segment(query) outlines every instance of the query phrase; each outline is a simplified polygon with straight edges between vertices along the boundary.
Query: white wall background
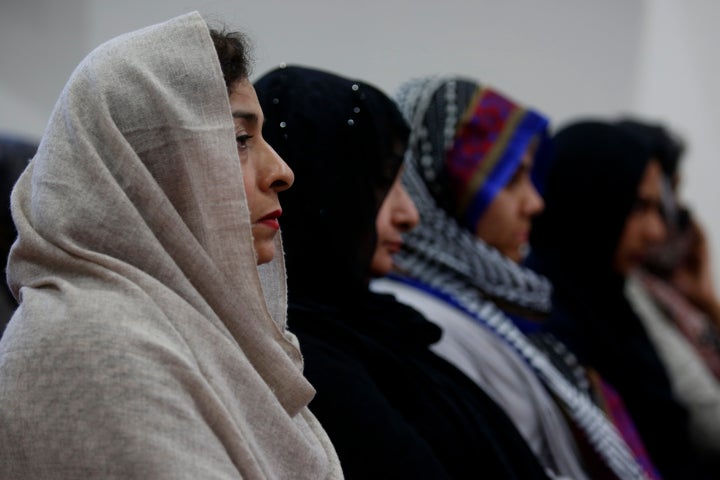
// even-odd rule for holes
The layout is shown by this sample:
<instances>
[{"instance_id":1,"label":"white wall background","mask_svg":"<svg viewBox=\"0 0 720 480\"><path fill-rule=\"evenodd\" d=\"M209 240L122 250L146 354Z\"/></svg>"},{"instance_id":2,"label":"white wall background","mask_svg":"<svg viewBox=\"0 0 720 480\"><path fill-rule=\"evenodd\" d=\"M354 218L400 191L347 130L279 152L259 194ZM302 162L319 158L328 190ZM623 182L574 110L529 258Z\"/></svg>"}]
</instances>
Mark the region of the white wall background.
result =
<instances>
[{"instance_id":1,"label":"white wall background","mask_svg":"<svg viewBox=\"0 0 720 480\"><path fill-rule=\"evenodd\" d=\"M720 150L720 88L720 57L715 50L720 43L720 2L707 0L447 0L68 0L0 0L0 130L35 139L40 137L55 100L76 64L94 47L113 36L196 9L212 22L221 22L250 34L256 45L255 77L282 62L305 64L364 79L392 93L400 83L413 76L442 72L468 74L550 115L555 126L584 115L635 114L652 121L660 121L684 135L690 147L685 159L682 195L704 223L710 237L715 277L720 283L720 215L718 211L720 166L715 157Z\"/></svg>"}]
</instances>

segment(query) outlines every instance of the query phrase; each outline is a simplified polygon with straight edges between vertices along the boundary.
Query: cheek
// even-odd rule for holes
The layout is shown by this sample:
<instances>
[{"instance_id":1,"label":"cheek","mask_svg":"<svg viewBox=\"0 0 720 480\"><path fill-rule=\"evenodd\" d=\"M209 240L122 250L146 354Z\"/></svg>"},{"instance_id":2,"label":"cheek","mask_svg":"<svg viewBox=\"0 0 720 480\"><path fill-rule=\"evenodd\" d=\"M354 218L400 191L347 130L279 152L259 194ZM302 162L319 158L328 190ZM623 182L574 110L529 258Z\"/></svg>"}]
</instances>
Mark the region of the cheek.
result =
<instances>
[{"instance_id":1,"label":"cheek","mask_svg":"<svg viewBox=\"0 0 720 480\"><path fill-rule=\"evenodd\" d=\"M625 229L621 237L616 250L615 259L618 264L624 265L638 250L637 232L633 230L633 225L627 224Z\"/></svg>"},{"instance_id":2,"label":"cheek","mask_svg":"<svg viewBox=\"0 0 720 480\"><path fill-rule=\"evenodd\" d=\"M480 238L488 238L499 239L506 238L512 234L513 226L516 222L519 215L519 204L507 190L501 190L486 209L479 221L476 232Z\"/></svg>"},{"instance_id":3,"label":"cheek","mask_svg":"<svg viewBox=\"0 0 720 480\"><path fill-rule=\"evenodd\" d=\"M381 247L377 247L373 256L370 269L373 276L380 277L387 275L393 269L393 261L392 257L388 251Z\"/></svg>"},{"instance_id":4,"label":"cheek","mask_svg":"<svg viewBox=\"0 0 720 480\"><path fill-rule=\"evenodd\" d=\"M493 245L494 234L497 232L491 228L492 224L492 218L489 212L485 212L478 223L475 232L475 236L489 244Z\"/></svg>"},{"instance_id":5,"label":"cheek","mask_svg":"<svg viewBox=\"0 0 720 480\"><path fill-rule=\"evenodd\" d=\"M478 223L476 230L476 236L498 249L504 241L511 233L509 213L500 208L495 202L484 213Z\"/></svg>"},{"instance_id":6,"label":"cheek","mask_svg":"<svg viewBox=\"0 0 720 480\"><path fill-rule=\"evenodd\" d=\"M637 220L635 221L631 221L627 223L621 239L625 251L635 248L637 248L642 244L643 236L643 225L641 221Z\"/></svg>"},{"instance_id":7,"label":"cheek","mask_svg":"<svg viewBox=\"0 0 720 480\"><path fill-rule=\"evenodd\" d=\"M383 240L391 236L393 229L389 216L384 214L381 209L376 220L376 230L378 242L379 243Z\"/></svg>"},{"instance_id":8,"label":"cheek","mask_svg":"<svg viewBox=\"0 0 720 480\"><path fill-rule=\"evenodd\" d=\"M245 167L243 169L243 185L247 202L248 208L252 217L254 213L255 199L255 192L256 192L253 172L251 168Z\"/></svg>"}]
</instances>

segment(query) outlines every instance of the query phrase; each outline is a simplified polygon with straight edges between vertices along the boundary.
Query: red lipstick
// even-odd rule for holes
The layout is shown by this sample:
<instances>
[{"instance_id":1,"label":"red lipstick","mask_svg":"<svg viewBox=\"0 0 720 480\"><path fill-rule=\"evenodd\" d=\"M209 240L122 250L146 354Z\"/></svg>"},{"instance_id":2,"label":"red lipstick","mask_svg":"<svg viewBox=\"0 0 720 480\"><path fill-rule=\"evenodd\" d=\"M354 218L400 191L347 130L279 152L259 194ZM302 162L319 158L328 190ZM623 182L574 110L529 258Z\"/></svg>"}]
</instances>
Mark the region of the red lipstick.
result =
<instances>
[{"instance_id":1,"label":"red lipstick","mask_svg":"<svg viewBox=\"0 0 720 480\"><path fill-rule=\"evenodd\" d=\"M256 223L265 225L275 230L279 230L280 226L278 219L282 214L282 210L278 209L270 213L259 219Z\"/></svg>"},{"instance_id":2,"label":"red lipstick","mask_svg":"<svg viewBox=\"0 0 720 480\"><path fill-rule=\"evenodd\" d=\"M388 251L392 254L394 254L400 252L402 248L403 242L401 241L390 241L386 242L386 247Z\"/></svg>"}]
</instances>

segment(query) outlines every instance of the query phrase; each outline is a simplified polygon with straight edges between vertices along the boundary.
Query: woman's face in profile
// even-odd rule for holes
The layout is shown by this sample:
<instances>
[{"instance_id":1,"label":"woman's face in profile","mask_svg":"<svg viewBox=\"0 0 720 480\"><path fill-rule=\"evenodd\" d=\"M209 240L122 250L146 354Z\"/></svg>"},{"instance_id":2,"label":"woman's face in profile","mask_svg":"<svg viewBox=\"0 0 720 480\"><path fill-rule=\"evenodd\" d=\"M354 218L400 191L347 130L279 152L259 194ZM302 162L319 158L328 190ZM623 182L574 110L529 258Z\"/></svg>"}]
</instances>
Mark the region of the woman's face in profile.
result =
<instances>
[{"instance_id":1,"label":"woman's face in profile","mask_svg":"<svg viewBox=\"0 0 720 480\"><path fill-rule=\"evenodd\" d=\"M498 250L504 255L516 262L520 262L524 256L529 237L532 219L544 209L544 202L533 184L530 174L532 168L534 149L530 148L525 153L521 162L513 176L503 189L498 192L479 220L475 232L476 236Z\"/></svg>"},{"instance_id":2,"label":"woman's face in profile","mask_svg":"<svg viewBox=\"0 0 720 480\"><path fill-rule=\"evenodd\" d=\"M376 218L377 243L371 264L371 272L374 277L381 277L387 275L393 268L393 255L401 250L403 243L402 234L408 232L419 223L419 215L414 203L401 183L402 168L383 202Z\"/></svg>"},{"instance_id":3,"label":"woman's face in profile","mask_svg":"<svg viewBox=\"0 0 720 480\"><path fill-rule=\"evenodd\" d=\"M258 265L271 261L275 255L274 238L280 228L279 221L282 212L279 200L278 193L289 188L294 180L293 172L265 140L262 136L263 113L253 86L247 78L232 85L229 97L234 124L238 153L243 174L243 181L251 222L254 246Z\"/></svg>"},{"instance_id":4,"label":"woman's face in profile","mask_svg":"<svg viewBox=\"0 0 720 480\"><path fill-rule=\"evenodd\" d=\"M636 199L632 210L626 219L623 231L619 240L615 253L613 266L616 272L622 275L627 275L630 271L644 262L651 250L663 241L667 233L662 215L662 170L659 162L654 160L649 162L638 186Z\"/></svg>"}]
</instances>

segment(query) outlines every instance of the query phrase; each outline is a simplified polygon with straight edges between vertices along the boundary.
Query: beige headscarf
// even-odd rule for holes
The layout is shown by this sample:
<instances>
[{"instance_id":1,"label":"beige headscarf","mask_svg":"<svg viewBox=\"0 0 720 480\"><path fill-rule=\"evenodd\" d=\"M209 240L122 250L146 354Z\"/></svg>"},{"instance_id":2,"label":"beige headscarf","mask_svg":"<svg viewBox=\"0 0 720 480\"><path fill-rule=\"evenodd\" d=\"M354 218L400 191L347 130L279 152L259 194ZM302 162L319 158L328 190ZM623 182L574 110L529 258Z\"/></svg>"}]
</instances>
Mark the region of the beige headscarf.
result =
<instances>
[{"instance_id":1,"label":"beige headscarf","mask_svg":"<svg viewBox=\"0 0 720 480\"><path fill-rule=\"evenodd\" d=\"M8 264L8 283L21 304L0 343L0 478L174 478L337 478L342 476L334 449L307 407L315 392L302 375L302 360L295 337L285 330L285 273L279 234L275 261L257 268L229 102L221 70L205 21L196 12L113 39L92 52L76 69L57 103L38 152L14 189L11 206L19 234Z\"/></svg>"}]
</instances>

